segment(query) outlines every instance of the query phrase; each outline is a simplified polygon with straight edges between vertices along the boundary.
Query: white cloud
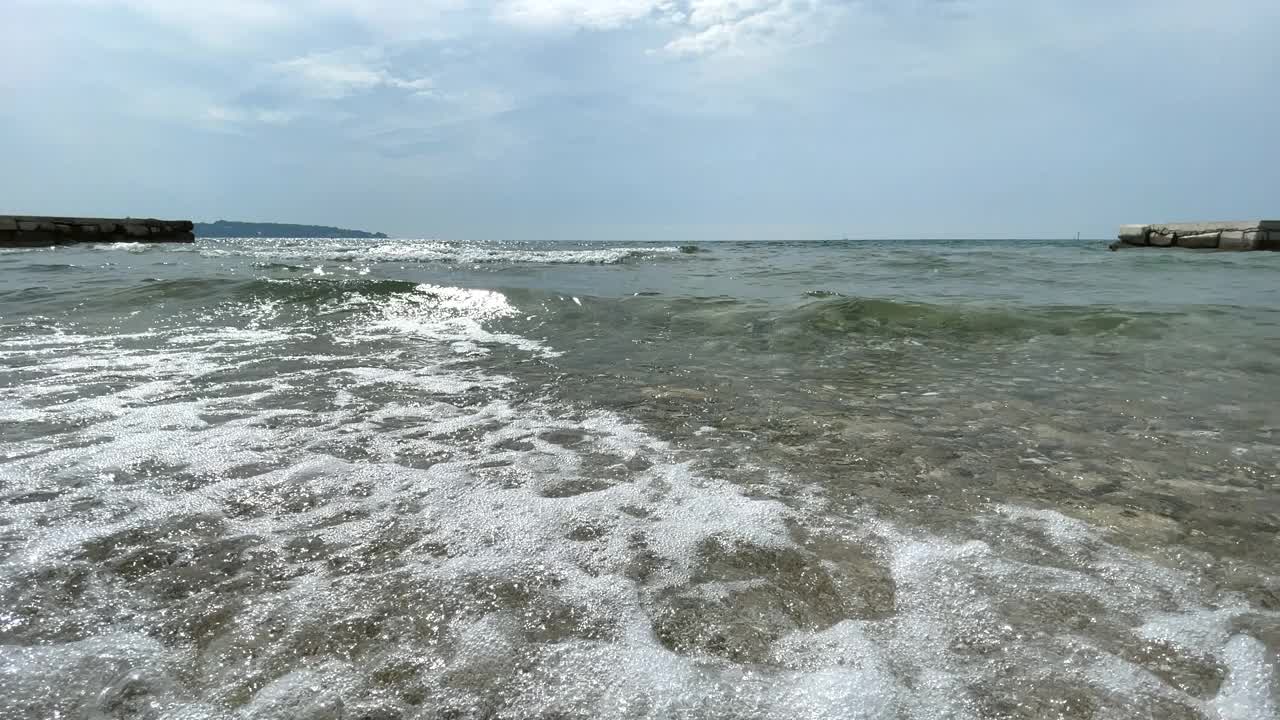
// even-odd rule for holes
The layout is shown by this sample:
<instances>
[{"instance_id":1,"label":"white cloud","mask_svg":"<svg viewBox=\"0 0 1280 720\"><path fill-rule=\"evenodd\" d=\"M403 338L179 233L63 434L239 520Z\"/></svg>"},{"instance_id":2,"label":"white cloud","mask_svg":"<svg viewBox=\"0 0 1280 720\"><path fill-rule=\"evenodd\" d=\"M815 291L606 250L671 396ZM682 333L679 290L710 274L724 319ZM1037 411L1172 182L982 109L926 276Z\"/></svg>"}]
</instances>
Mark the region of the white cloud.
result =
<instances>
[{"instance_id":1,"label":"white cloud","mask_svg":"<svg viewBox=\"0 0 1280 720\"><path fill-rule=\"evenodd\" d=\"M842 3L838 0L497 0L496 4L473 0L9 0L21 7L39 9L47 18L71 10L119 11L174 31L194 44L225 53L252 48L261 53L323 21L358 28L379 42L407 42L465 38L488 38L508 28L521 31L588 30L613 30L646 24L675 34L665 48L674 55L699 55L727 48L742 49L755 42L781 44L805 36L802 25L822 22L819 11ZM335 91L346 82L355 88L376 78L358 73L344 77L334 68L316 68L317 73L327 73L328 80L317 78L316 83L328 82Z\"/></svg>"},{"instance_id":2,"label":"white cloud","mask_svg":"<svg viewBox=\"0 0 1280 720\"><path fill-rule=\"evenodd\" d=\"M494 0L0 0L0 25L31 28L0 48L0 87L35 96L66 85L59 78L76 77L87 87L117 92L140 84L175 99L144 108L151 115L182 103L206 120L239 125L275 124L332 113L335 101L377 93L380 114L399 109L419 119L460 98L502 97L495 115L557 95L628 93L632 102L649 103L660 97L665 111L687 114L713 107L754 110L752 97L769 104L826 103L830 97L887 86L936 82L938 77L987 78L996 85L1026 61L1130 42L1132 37L1178 34L1171 46L1209 49L1186 36L1217 30L1233 33L1260 23L1275 25L1280 6L1275 0L1222 0L1211 8L1196 0L1137 0L1107 6L1066 0ZM531 36L557 32L633 31L625 42L595 43L609 58L598 72L560 72L542 62L592 63L587 57L525 62ZM139 71L138 56L181 56L182 62ZM183 90L197 89L208 101L187 104ZM110 63L131 56L127 71L116 72ZM101 65L85 66L85 56L102 57ZM650 58L635 57L638 48L649 48ZM362 103L351 112L368 112L372 106ZM31 37L52 37L53 41L23 41Z\"/></svg>"},{"instance_id":3,"label":"white cloud","mask_svg":"<svg viewBox=\"0 0 1280 720\"><path fill-rule=\"evenodd\" d=\"M215 104L207 107L202 119L207 127L222 130L232 129L238 126L251 124L274 125L286 125L296 117L293 113L285 111L259 108L246 108Z\"/></svg>"},{"instance_id":4,"label":"white cloud","mask_svg":"<svg viewBox=\"0 0 1280 720\"><path fill-rule=\"evenodd\" d=\"M429 78L405 78L393 74L374 50L348 50L334 53L311 54L274 64L273 69L285 83L304 97L320 100L335 100L380 88L393 88L418 93L429 92L434 85Z\"/></svg>"},{"instance_id":5,"label":"white cloud","mask_svg":"<svg viewBox=\"0 0 1280 720\"><path fill-rule=\"evenodd\" d=\"M509 24L530 28L547 29L569 26L596 29L615 29L631 23L651 17L660 9L672 4L658 0L506 0L498 5L495 12L497 18Z\"/></svg>"},{"instance_id":6,"label":"white cloud","mask_svg":"<svg viewBox=\"0 0 1280 720\"><path fill-rule=\"evenodd\" d=\"M696 28L707 28L720 24L733 22L749 15L755 14L779 4L776 0L690 0L688 10L688 24Z\"/></svg>"},{"instance_id":7,"label":"white cloud","mask_svg":"<svg viewBox=\"0 0 1280 720\"><path fill-rule=\"evenodd\" d=\"M694 0L690 3L686 31L663 46L663 51L676 56L703 56L725 51L740 53L745 51L781 49L812 43L824 38L835 16L842 11L838 4L819 0Z\"/></svg>"},{"instance_id":8,"label":"white cloud","mask_svg":"<svg viewBox=\"0 0 1280 720\"><path fill-rule=\"evenodd\" d=\"M821 36L824 28L843 3L832 0L505 0L496 7L495 16L504 23L526 29L549 30L572 28L608 30L646 23L665 28L676 35L660 49L673 56L695 56L712 54L723 50L744 51L759 47L775 48L807 43Z\"/></svg>"}]
</instances>

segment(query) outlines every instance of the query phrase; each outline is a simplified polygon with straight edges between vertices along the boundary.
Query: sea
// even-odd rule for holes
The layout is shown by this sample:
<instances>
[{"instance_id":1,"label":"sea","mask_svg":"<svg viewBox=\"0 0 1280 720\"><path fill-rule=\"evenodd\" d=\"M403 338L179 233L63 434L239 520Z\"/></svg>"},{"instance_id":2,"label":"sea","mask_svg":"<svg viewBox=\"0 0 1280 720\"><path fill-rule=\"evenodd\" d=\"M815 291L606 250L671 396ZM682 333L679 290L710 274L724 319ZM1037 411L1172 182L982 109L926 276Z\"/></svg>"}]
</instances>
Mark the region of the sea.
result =
<instances>
[{"instance_id":1,"label":"sea","mask_svg":"<svg viewBox=\"0 0 1280 720\"><path fill-rule=\"evenodd\" d=\"M1103 241L962 241L469 243L422 240L230 239L183 245L116 244L0 251L0 717L41 719L822 720L1270 720L1280 710L1280 254L1108 249Z\"/></svg>"}]
</instances>

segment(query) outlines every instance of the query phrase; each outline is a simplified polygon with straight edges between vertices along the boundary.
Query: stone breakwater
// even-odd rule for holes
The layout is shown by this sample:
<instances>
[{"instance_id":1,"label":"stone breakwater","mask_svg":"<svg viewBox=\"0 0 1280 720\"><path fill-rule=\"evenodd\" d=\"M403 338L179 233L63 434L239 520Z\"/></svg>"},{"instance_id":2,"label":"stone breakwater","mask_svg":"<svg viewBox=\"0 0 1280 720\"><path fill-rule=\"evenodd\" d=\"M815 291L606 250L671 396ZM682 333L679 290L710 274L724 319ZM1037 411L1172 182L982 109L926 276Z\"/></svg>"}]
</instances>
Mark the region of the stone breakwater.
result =
<instances>
[{"instance_id":1,"label":"stone breakwater","mask_svg":"<svg viewBox=\"0 0 1280 720\"><path fill-rule=\"evenodd\" d=\"M1118 241L1109 246L1114 250L1124 247L1148 247L1228 250L1233 251L1280 250L1280 221L1268 220L1252 221L1129 225L1121 226Z\"/></svg>"},{"instance_id":2,"label":"stone breakwater","mask_svg":"<svg viewBox=\"0 0 1280 720\"><path fill-rule=\"evenodd\" d=\"M153 219L126 218L121 219L0 215L0 247L36 247L91 242L167 242L194 243L193 222L185 220L170 221Z\"/></svg>"}]
</instances>

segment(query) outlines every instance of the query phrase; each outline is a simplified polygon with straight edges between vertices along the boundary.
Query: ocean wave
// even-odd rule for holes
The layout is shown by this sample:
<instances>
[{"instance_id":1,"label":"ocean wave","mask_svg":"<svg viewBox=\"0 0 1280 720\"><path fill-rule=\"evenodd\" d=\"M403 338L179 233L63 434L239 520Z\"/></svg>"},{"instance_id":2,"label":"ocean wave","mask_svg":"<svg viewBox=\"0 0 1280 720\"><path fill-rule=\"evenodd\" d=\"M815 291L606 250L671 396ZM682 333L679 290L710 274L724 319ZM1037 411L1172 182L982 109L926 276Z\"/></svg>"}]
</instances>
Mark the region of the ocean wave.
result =
<instances>
[{"instance_id":1,"label":"ocean wave","mask_svg":"<svg viewBox=\"0 0 1280 720\"><path fill-rule=\"evenodd\" d=\"M679 257L699 251L696 246L557 248L520 245L502 245L494 243L467 243L436 241L389 241L360 243L323 241L285 241L266 243L259 241L225 241L202 248L203 253L210 256L242 255L266 260L299 262L316 261L362 263L436 263L465 265L574 264L600 265Z\"/></svg>"},{"instance_id":2,"label":"ocean wave","mask_svg":"<svg viewBox=\"0 0 1280 720\"><path fill-rule=\"evenodd\" d=\"M70 263L30 263L22 267L23 273L57 273L69 271L79 271L84 272L90 270L82 266Z\"/></svg>"},{"instance_id":3,"label":"ocean wave","mask_svg":"<svg viewBox=\"0 0 1280 720\"><path fill-rule=\"evenodd\" d=\"M517 310L503 293L492 290L421 284L406 292L398 292L374 302L358 294L352 295L347 302L354 304L366 304L369 308L367 320L356 327L356 339L365 340L384 333L423 337L448 345L454 353L473 356L488 354L487 347L498 344L511 346L547 358L561 355L540 342L520 335L494 331L486 327L488 323L518 315Z\"/></svg>"},{"instance_id":4,"label":"ocean wave","mask_svg":"<svg viewBox=\"0 0 1280 720\"><path fill-rule=\"evenodd\" d=\"M804 293L805 302L784 309L737 297L678 298L637 294L620 300L593 298L586 308L546 300L542 304L555 310L542 316L552 336L569 336L601 327L630 327L629 333L675 340L727 342L770 350L812 350L852 340L909 341L924 344L990 342L1026 342L1037 338L1072 337L1105 339L1112 337L1153 338L1167 332L1188 315L1182 312L1149 312L1088 306L1010 307L966 304L946 305L848 296L820 290Z\"/></svg>"},{"instance_id":5,"label":"ocean wave","mask_svg":"<svg viewBox=\"0 0 1280 720\"><path fill-rule=\"evenodd\" d=\"M105 251L124 251L134 253L144 252L150 250L158 250L163 251L168 249L166 245L155 243L131 242L111 242L109 243L93 243L86 246L94 250Z\"/></svg>"},{"instance_id":6,"label":"ocean wave","mask_svg":"<svg viewBox=\"0 0 1280 720\"><path fill-rule=\"evenodd\" d=\"M836 297L811 303L783 315L780 319L784 324L800 324L816 332L834 334L904 334L955 337L1029 338L1039 336L1088 336L1113 335L1154 336L1167 327L1170 314L1075 306L1036 307L1032 306L1008 307L963 304L947 305L919 303L870 298Z\"/></svg>"},{"instance_id":7,"label":"ocean wave","mask_svg":"<svg viewBox=\"0 0 1280 720\"><path fill-rule=\"evenodd\" d=\"M191 277L171 279L152 279L107 293L104 297L112 306L122 307L166 301L205 300L220 302L256 302L265 300L312 305L339 302L353 294L372 298L389 296L414 289L418 283L397 280L342 276L321 276L310 274L305 276L286 278L211 278Z\"/></svg>"}]
</instances>

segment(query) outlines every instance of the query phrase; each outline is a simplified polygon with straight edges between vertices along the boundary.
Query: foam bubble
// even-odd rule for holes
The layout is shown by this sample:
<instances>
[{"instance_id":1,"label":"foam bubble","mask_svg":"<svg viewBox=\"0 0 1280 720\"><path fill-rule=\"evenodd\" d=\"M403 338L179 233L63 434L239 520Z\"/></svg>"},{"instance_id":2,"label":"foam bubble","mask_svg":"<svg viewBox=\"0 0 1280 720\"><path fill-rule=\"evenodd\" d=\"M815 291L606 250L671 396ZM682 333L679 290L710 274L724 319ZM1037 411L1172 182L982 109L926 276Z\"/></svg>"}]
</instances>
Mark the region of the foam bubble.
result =
<instances>
[{"instance_id":1,"label":"foam bubble","mask_svg":"<svg viewBox=\"0 0 1280 720\"><path fill-rule=\"evenodd\" d=\"M1276 699L1277 695L1276 670L1273 655L1269 656L1267 649L1260 641L1245 635L1236 635L1219 651L1228 671L1222 690L1209 705L1209 710L1222 720L1252 720L1256 718L1280 717Z\"/></svg>"}]
</instances>

